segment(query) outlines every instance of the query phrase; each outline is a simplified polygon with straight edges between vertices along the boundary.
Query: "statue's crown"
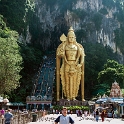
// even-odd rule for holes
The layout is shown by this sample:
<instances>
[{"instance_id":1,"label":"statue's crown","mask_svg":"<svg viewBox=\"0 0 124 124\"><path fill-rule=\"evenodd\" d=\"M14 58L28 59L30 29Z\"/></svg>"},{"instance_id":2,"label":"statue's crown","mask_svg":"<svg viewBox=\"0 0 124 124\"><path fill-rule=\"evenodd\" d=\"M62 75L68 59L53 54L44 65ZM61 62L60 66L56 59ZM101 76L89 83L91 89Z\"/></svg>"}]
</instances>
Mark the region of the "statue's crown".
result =
<instances>
[{"instance_id":1,"label":"statue's crown","mask_svg":"<svg viewBox=\"0 0 124 124\"><path fill-rule=\"evenodd\" d=\"M67 36L71 35L75 36L74 30L73 30L72 26L71 26L68 32L68 35Z\"/></svg>"}]
</instances>

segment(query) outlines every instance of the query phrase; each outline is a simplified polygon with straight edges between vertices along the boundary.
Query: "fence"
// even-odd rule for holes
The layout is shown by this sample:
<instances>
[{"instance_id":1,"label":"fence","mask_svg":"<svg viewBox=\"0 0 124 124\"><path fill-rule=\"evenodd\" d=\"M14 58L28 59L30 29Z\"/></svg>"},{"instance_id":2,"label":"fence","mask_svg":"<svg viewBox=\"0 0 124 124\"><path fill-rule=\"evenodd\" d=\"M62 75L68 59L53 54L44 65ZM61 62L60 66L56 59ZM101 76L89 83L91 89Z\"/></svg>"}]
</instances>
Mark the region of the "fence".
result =
<instances>
[{"instance_id":1,"label":"fence","mask_svg":"<svg viewBox=\"0 0 124 124\"><path fill-rule=\"evenodd\" d=\"M43 115L43 112L41 111L36 111L38 112L34 112L22 113L22 114L17 112L13 113L14 116L12 122L11 120L11 124L29 124L27 123L32 122L33 118L33 115L37 115L36 118L36 120L41 119ZM4 124L5 123L5 119L4 118L0 118L0 124Z\"/></svg>"}]
</instances>

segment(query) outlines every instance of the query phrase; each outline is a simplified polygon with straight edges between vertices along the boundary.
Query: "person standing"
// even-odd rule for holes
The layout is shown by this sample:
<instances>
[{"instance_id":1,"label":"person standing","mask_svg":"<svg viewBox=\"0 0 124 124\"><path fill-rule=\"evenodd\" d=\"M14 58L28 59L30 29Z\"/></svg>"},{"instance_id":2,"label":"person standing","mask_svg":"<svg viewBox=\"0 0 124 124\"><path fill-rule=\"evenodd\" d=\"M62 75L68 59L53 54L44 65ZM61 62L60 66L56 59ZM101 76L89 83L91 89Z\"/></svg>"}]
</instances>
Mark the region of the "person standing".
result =
<instances>
[{"instance_id":1,"label":"person standing","mask_svg":"<svg viewBox=\"0 0 124 124\"><path fill-rule=\"evenodd\" d=\"M97 123L99 119L99 112L97 108L95 116Z\"/></svg>"},{"instance_id":2,"label":"person standing","mask_svg":"<svg viewBox=\"0 0 124 124\"><path fill-rule=\"evenodd\" d=\"M118 112L117 108L115 112L114 112L117 118L118 118Z\"/></svg>"},{"instance_id":3,"label":"person standing","mask_svg":"<svg viewBox=\"0 0 124 124\"><path fill-rule=\"evenodd\" d=\"M101 117L103 123L105 116L105 114L104 109L101 114Z\"/></svg>"},{"instance_id":4,"label":"person standing","mask_svg":"<svg viewBox=\"0 0 124 124\"><path fill-rule=\"evenodd\" d=\"M84 111L84 117L87 117L88 113L88 111Z\"/></svg>"},{"instance_id":5,"label":"person standing","mask_svg":"<svg viewBox=\"0 0 124 124\"><path fill-rule=\"evenodd\" d=\"M80 118L81 121L83 119L81 109L80 111L79 109L78 114Z\"/></svg>"},{"instance_id":6,"label":"person standing","mask_svg":"<svg viewBox=\"0 0 124 124\"><path fill-rule=\"evenodd\" d=\"M53 109L53 116L55 113L55 109Z\"/></svg>"},{"instance_id":7,"label":"person standing","mask_svg":"<svg viewBox=\"0 0 124 124\"><path fill-rule=\"evenodd\" d=\"M68 110L68 114L70 114L70 110Z\"/></svg>"},{"instance_id":8,"label":"person standing","mask_svg":"<svg viewBox=\"0 0 124 124\"><path fill-rule=\"evenodd\" d=\"M62 110L62 115L58 116L55 121L55 124L59 124L57 123L62 124L74 124L74 120L67 114L67 108L64 107Z\"/></svg>"},{"instance_id":9,"label":"person standing","mask_svg":"<svg viewBox=\"0 0 124 124\"><path fill-rule=\"evenodd\" d=\"M5 112L3 108L2 109L1 111L0 109L0 118L4 118L4 114Z\"/></svg>"},{"instance_id":10,"label":"person standing","mask_svg":"<svg viewBox=\"0 0 124 124\"><path fill-rule=\"evenodd\" d=\"M114 120L114 112L113 108L111 112L112 113L112 117Z\"/></svg>"},{"instance_id":11,"label":"person standing","mask_svg":"<svg viewBox=\"0 0 124 124\"><path fill-rule=\"evenodd\" d=\"M12 119L13 119L13 114L12 114L10 109L8 109L7 114L6 112L4 116L5 120L5 124L10 124Z\"/></svg>"},{"instance_id":12,"label":"person standing","mask_svg":"<svg viewBox=\"0 0 124 124\"><path fill-rule=\"evenodd\" d=\"M78 110L76 110L77 118L79 115L78 114Z\"/></svg>"},{"instance_id":13,"label":"person standing","mask_svg":"<svg viewBox=\"0 0 124 124\"><path fill-rule=\"evenodd\" d=\"M95 109L93 112L94 119L96 115Z\"/></svg>"},{"instance_id":14,"label":"person standing","mask_svg":"<svg viewBox=\"0 0 124 124\"><path fill-rule=\"evenodd\" d=\"M5 111L2 107L1 114L4 115L5 113Z\"/></svg>"}]
</instances>

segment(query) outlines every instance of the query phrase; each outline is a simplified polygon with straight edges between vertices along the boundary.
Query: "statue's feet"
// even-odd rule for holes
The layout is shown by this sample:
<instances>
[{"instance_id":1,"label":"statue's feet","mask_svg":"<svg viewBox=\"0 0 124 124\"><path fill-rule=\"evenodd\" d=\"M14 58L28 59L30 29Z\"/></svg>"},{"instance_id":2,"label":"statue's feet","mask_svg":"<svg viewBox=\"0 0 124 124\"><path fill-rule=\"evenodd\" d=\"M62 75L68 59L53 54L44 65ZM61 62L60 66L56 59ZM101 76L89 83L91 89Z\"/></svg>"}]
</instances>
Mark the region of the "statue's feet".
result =
<instances>
[{"instance_id":1,"label":"statue's feet","mask_svg":"<svg viewBox=\"0 0 124 124\"><path fill-rule=\"evenodd\" d=\"M67 101L70 101L70 99L67 99Z\"/></svg>"},{"instance_id":2,"label":"statue's feet","mask_svg":"<svg viewBox=\"0 0 124 124\"><path fill-rule=\"evenodd\" d=\"M77 99L73 98L73 102L74 101Z\"/></svg>"}]
</instances>

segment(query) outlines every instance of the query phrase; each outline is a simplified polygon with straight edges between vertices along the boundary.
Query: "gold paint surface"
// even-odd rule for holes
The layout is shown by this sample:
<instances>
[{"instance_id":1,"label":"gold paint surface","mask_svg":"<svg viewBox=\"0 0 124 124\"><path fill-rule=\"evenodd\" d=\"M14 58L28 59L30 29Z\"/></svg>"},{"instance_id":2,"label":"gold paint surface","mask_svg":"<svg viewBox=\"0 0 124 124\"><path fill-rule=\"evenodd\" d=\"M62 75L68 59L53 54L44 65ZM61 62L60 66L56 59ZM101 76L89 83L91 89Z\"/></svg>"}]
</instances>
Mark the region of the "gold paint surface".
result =
<instances>
[{"instance_id":1,"label":"gold paint surface","mask_svg":"<svg viewBox=\"0 0 124 124\"><path fill-rule=\"evenodd\" d=\"M71 26L68 32L67 37L63 34L62 35L60 38L60 39L62 42L58 47L56 53L56 74L57 92L57 101L59 101L60 83L62 84L62 88L64 95L67 99L68 100L75 100L78 94L78 92L80 84L81 84L81 90L82 102L84 99L84 57L85 55L83 46L81 44L77 43L76 38L74 31L72 27Z\"/></svg>"}]
</instances>

